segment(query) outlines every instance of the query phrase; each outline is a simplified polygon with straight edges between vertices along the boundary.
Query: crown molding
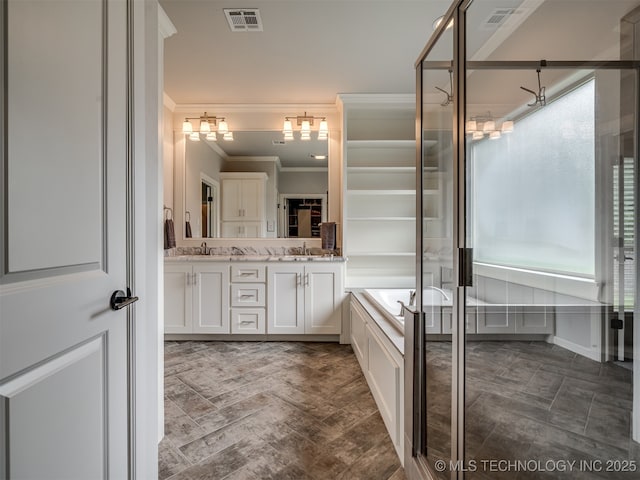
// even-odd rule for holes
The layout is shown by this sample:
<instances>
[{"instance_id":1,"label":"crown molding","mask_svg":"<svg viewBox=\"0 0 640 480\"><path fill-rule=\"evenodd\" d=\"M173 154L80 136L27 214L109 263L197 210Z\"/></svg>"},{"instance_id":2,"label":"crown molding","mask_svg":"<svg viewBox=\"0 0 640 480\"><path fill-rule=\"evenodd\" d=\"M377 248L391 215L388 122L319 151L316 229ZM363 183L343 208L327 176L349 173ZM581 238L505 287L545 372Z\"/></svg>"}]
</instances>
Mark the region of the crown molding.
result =
<instances>
[{"instance_id":1,"label":"crown molding","mask_svg":"<svg viewBox=\"0 0 640 480\"><path fill-rule=\"evenodd\" d=\"M176 28L162 7L158 3L158 30L163 39L168 38L177 33L177 29Z\"/></svg>"},{"instance_id":2,"label":"crown molding","mask_svg":"<svg viewBox=\"0 0 640 480\"><path fill-rule=\"evenodd\" d=\"M175 112L176 104L166 92L163 92L163 106L169 109L171 112Z\"/></svg>"},{"instance_id":3,"label":"crown molding","mask_svg":"<svg viewBox=\"0 0 640 480\"><path fill-rule=\"evenodd\" d=\"M187 113L197 111L222 111L229 114L236 113L270 113L295 116L301 114L304 110L309 114L322 114L337 113L337 109L335 104L212 104L203 103L201 104L176 104L175 113Z\"/></svg>"}]
</instances>

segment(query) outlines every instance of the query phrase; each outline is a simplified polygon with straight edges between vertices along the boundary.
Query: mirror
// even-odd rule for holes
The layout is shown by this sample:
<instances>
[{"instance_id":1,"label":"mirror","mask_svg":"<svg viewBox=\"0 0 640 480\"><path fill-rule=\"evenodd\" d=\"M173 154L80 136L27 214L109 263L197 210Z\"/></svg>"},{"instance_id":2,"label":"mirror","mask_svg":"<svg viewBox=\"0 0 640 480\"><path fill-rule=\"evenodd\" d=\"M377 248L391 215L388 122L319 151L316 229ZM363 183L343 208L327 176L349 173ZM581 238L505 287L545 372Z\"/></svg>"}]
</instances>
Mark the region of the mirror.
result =
<instances>
[{"instance_id":1,"label":"mirror","mask_svg":"<svg viewBox=\"0 0 640 480\"><path fill-rule=\"evenodd\" d=\"M201 134L199 142L185 139L184 212L186 238L240 237L249 238L308 238L319 237L319 224L327 219L328 163L328 142L315 140L302 141L296 136L295 140L285 142L281 131L235 131L233 141L207 141Z\"/></svg>"}]
</instances>

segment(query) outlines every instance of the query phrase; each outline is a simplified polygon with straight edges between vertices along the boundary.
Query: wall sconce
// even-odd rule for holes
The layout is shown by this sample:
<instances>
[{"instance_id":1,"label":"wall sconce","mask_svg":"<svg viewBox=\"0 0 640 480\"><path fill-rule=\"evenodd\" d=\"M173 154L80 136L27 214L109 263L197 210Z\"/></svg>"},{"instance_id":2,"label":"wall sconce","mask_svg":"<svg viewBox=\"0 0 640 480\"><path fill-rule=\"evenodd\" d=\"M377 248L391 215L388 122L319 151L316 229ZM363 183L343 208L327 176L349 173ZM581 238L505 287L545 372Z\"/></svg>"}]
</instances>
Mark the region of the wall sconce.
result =
<instances>
[{"instance_id":1,"label":"wall sconce","mask_svg":"<svg viewBox=\"0 0 640 480\"><path fill-rule=\"evenodd\" d=\"M320 120L317 140L328 140L328 125L325 117L320 117L308 116L306 111L303 116L290 117L286 117L283 126L283 132L285 141L294 139L293 132L293 125L292 120L296 120L296 125L300 127L300 140L311 140L311 128L314 124L314 120Z\"/></svg>"},{"instance_id":2,"label":"wall sconce","mask_svg":"<svg viewBox=\"0 0 640 480\"><path fill-rule=\"evenodd\" d=\"M191 141L200 141L200 135L204 135L206 140L211 141L217 141L217 133L223 135L223 139L228 141L233 140L233 133L229 131L225 117L209 116L205 111L202 117L186 117L183 123L182 131ZM199 121L198 130L194 130L191 120ZM212 127L216 127L217 127L215 132Z\"/></svg>"},{"instance_id":3,"label":"wall sconce","mask_svg":"<svg viewBox=\"0 0 640 480\"><path fill-rule=\"evenodd\" d=\"M483 139L487 134L491 140L500 138L502 134L507 134L513 132L514 128L514 121L503 121L500 127L497 126L496 122L490 112L484 115L473 117L467 121L465 127L466 133L471 135L473 140L478 140Z\"/></svg>"}]
</instances>

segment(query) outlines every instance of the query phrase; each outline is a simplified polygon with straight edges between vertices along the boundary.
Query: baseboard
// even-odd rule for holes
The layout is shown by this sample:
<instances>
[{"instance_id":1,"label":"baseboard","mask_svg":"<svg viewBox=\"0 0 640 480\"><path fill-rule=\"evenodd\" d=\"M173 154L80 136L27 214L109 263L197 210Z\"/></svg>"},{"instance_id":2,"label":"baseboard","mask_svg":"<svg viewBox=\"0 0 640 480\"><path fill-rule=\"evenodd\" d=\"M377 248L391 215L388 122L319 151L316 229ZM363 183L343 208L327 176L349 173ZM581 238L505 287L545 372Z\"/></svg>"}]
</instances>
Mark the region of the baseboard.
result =
<instances>
[{"instance_id":1,"label":"baseboard","mask_svg":"<svg viewBox=\"0 0 640 480\"><path fill-rule=\"evenodd\" d=\"M267 341L281 341L304 342L323 342L338 343L340 339L340 335L313 335L309 334L275 335L271 334L259 335L231 334L164 334L165 341L187 341L191 340L200 341Z\"/></svg>"},{"instance_id":2,"label":"baseboard","mask_svg":"<svg viewBox=\"0 0 640 480\"><path fill-rule=\"evenodd\" d=\"M552 338L552 343L573 352L600 363L601 359L599 353L581 345L576 344L560 337L554 336Z\"/></svg>"}]
</instances>

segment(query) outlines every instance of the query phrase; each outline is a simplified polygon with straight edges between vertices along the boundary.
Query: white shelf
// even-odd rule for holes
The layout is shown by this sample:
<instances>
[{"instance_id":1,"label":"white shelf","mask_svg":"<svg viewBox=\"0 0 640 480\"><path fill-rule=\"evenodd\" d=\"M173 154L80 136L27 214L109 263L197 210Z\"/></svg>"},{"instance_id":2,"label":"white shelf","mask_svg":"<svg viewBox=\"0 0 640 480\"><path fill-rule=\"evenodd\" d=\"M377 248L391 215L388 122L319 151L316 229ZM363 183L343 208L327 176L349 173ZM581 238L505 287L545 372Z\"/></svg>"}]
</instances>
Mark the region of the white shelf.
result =
<instances>
[{"instance_id":1,"label":"white shelf","mask_svg":"<svg viewBox=\"0 0 640 480\"><path fill-rule=\"evenodd\" d=\"M414 217L401 217L397 216L389 217L375 217L348 217L347 220L348 222L353 221L357 221L355 222L362 221L364 222L369 221L411 221L415 222L416 218Z\"/></svg>"},{"instance_id":2,"label":"white shelf","mask_svg":"<svg viewBox=\"0 0 640 480\"><path fill-rule=\"evenodd\" d=\"M410 148L415 149L416 145L416 141L412 139L406 140L386 140L383 139L379 140L347 140L347 148L351 149L364 148L388 148L392 149L405 148Z\"/></svg>"},{"instance_id":3,"label":"white shelf","mask_svg":"<svg viewBox=\"0 0 640 480\"><path fill-rule=\"evenodd\" d=\"M384 174L393 173L415 173L416 169L415 167L407 166L353 166L347 168L347 172L356 174L361 173L380 173Z\"/></svg>"},{"instance_id":4,"label":"white shelf","mask_svg":"<svg viewBox=\"0 0 640 480\"><path fill-rule=\"evenodd\" d=\"M347 193L349 195L367 195L371 196L388 195L410 195L415 196L415 190L367 190L361 189L363 190L348 190Z\"/></svg>"}]
</instances>

